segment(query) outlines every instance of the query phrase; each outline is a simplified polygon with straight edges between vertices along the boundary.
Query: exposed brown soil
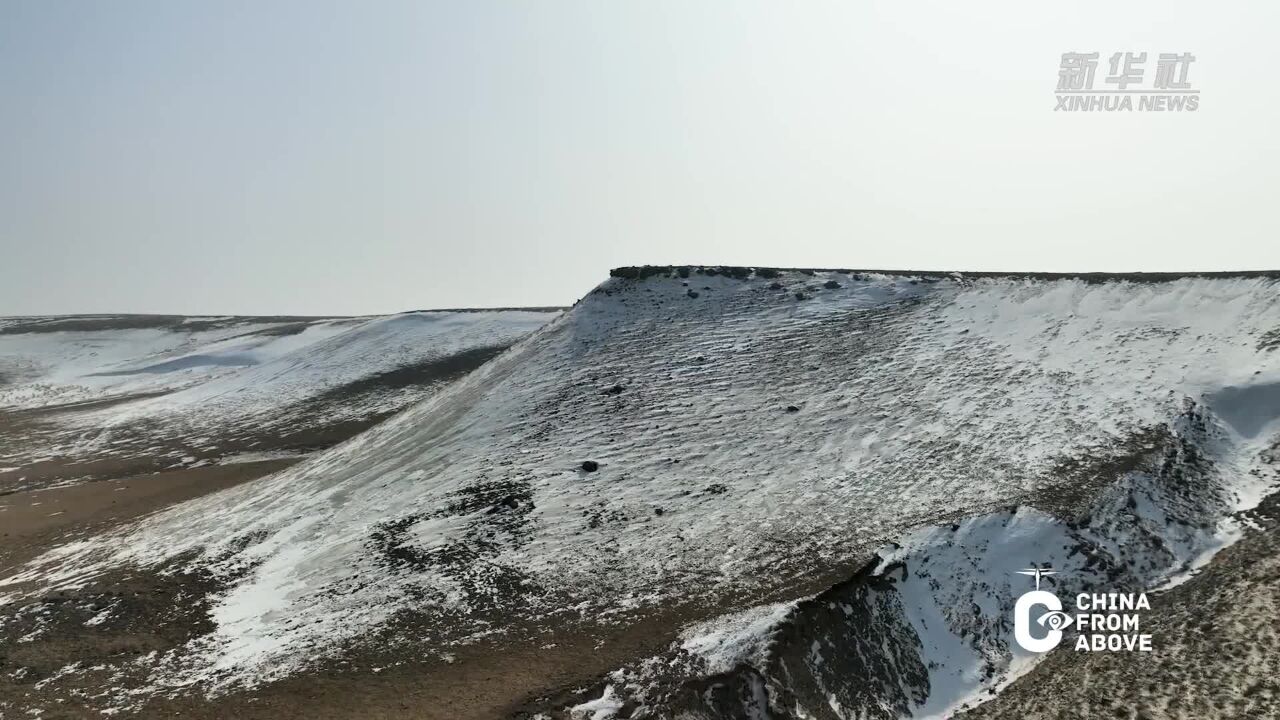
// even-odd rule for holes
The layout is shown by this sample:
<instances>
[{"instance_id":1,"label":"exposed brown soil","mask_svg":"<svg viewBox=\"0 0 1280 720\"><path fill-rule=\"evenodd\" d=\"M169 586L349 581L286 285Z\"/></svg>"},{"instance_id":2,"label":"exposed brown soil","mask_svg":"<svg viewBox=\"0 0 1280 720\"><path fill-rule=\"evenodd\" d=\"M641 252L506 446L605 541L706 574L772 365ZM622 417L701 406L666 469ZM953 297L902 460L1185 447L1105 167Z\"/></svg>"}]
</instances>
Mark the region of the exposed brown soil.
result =
<instances>
[{"instance_id":1,"label":"exposed brown soil","mask_svg":"<svg viewBox=\"0 0 1280 720\"><path fill-rule=\"evenodd\" d=\"M21 711L44 710L44 718L101 717L99 710L90 710L84 696L139 683L142 678L131 676L128 663L143 654L168 650L212 629L207 613L206 596L217 589L210 579L179 572L175 562L175 572L119 570L98 578L80 590L52 592L5 609L6 619L0 626L0 718L9 710ZM8 574L24 562L62 542L96 533L163 509L173 504L268 475L297 462L297 458L187 469L60 488L0 495L0 575ZM59 682L55 676L59 669L76 662L100 669ZM100 622L92 622L101 612L107 617Z\"/></svg>"},{"instance_id":2,"label":"exposed brown soil","mask_svg":"<svg viewBox=\"0 0 1280 720\"><path fill-rule=\"evenodd\" d=\"M302 720L376 718L460 720L531 717L537 712L574 703L606 673L637 657L657 654L673 640L676 629L704 612L706 608L667 608L655 613L619 618L609 625L566 622L547 627L522 627L464 646L438 651L428 627L415 628L410 621L384 631L379 639L311 670L256 688L208 698L198 694L151 697L125 716ZM105 687L120 691L143 686L148 679L130 663L142 654L170 650L212 629L205 596L218 589L208 578L151 571L121 571L101 578L84 589L38 598L12 614L20 620L0 630L0 709L41 710L44 718L99 718L107 701L101 696ZM77 661L91 670L59 677L58 669ZM90 626L85 624L102 611L110 611L107 620ZM17 640L35 631L35 639Z\"/></svg>"},{"instance_id":3,"label":"exposed brown soil","mask_svg":"<svg viewBox=\"0 0 1280 720\"><path fill-rule=\"evenodd\" d=\"M139 518L180 502L270 474L296 463L300 459L294 458L216 466L182 469L60 488L13 493L0 496L0 574L4 574L65 538L99 531L123 522Z\"/></svg>"},{"instance_id":4,"label":"exposed brown soil","mask_svg":"<svg viewBox=\"0 0 1280 720\"><path fill-rule=\"evenodd\" d=\"M263 687L210 700L198 697L161 699L147 706L146 717L177 715L211 720L225 717L296 720L315 718L338 719L384 718L389 719L472 720L530 717L548 704L560 706L575 699L571 691L550 704L539 701L550 688L590 687L601 676L637 657L656 654L673 638L674 629L689 619L676 610L663 615L629 619L619 626L584 628L576 625L545 629L528 628L461 648L450 648L445 658L435 653L422 658L421 641L417 653L406 653L400 642L390 639L386 651L361 651L319 669Z\"/></svg>"}]
</instances>

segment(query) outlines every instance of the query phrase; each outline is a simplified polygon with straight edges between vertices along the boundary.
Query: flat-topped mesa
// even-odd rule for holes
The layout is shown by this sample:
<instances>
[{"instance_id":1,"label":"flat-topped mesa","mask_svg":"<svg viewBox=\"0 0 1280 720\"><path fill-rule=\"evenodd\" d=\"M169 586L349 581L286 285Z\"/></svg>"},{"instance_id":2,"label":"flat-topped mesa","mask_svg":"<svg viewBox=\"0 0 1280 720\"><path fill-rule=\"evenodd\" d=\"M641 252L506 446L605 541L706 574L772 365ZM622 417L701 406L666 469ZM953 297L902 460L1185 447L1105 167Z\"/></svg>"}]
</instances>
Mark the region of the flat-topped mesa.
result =
<instances>
[{"instance_id":1,"label":"flat-topped mesa","mask_svg":"<svg viewBox=\"0 0 1280 720\"><path fill-rule=\"evenodd\" d=\"M784 273L797 273L811 276L817 273L832 273L855 276L857 280L869 275L938 279L959 277L1042 280L1080 280L1091 283L1115 281L1144 282L1167 282L1191 278L1221 279L1236 278L1259 278L1280 279L1280 270L1212 271L1144 272L1086 272L972 271L825 268L790 268L755 266L704 265L644 265L616 267L609 272L611 277L624 279L641 280L651 277L674 277L687 278L694 275L723 276L738 279L756 278L773 279Z\"/></svg>"}]
</instances>

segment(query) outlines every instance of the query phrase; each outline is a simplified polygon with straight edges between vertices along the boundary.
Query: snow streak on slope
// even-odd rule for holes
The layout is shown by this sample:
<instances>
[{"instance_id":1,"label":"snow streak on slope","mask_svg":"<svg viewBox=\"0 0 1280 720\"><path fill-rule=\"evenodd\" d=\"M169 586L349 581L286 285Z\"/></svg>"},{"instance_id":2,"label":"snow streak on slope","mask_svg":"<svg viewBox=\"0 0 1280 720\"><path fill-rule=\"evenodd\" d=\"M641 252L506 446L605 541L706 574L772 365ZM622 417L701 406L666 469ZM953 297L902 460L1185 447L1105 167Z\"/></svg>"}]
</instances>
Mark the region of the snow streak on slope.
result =
<instances>
[{"instance_id":1,"label":"snow streak on slope","mask_svg":"<svg viewBox=\"0 0 1280 720\"><path fill-rule=\"evenodd\" d=\"M1280 324L1275 282L1265 279L1187 279L1164 283L942 279L788 272L775 281L704 275L609 281L569 312L445 391L362 436L281 474L176 508L118 536L58 548L5 581L15 602L37 588L72 585L117 564L156 565L195 552L193 563L225 578L229 589L214 599L217 630L156 664L158 684L257 682L299 669L408 609L432 619L455 641L570 608L584 616L702 597L709 606L743 596L795 601L806 580L857 566L877 548L922 525L1043 497L1072 496L1077 479L1063 470L1064 460L1110 454L1118 444L1180 416L1188 399L1280 381L1280 358L1259 341ZM579 468L584 459L600 463L595 473ZM905 623L896 639L914 636Z\"/></svg>"}]
</instances>

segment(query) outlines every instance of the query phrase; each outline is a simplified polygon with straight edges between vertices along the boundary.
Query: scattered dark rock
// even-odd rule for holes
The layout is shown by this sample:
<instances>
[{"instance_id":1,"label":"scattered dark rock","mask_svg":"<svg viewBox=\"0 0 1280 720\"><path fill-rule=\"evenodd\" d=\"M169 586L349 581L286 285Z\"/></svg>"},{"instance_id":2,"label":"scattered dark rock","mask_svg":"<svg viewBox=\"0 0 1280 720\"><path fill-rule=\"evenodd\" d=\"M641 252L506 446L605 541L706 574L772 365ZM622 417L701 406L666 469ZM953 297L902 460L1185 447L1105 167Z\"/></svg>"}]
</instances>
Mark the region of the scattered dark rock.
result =
<instances>
[{"instance_id":1,"label":"scattered dark rock","mask_svg":"<svg viewBox=\"0 0 1280 720\"><path fill-rule=\"evenodd\" d=\"M582 462L581 467L582 470L589 473L597 471L600 465L595 461L588 460Z\"/></svg>"},{"instance_id":2,"label":"scattered dark rock","mask_svg":"<svg viewBox=\"0 0 1280 720\"><path fill-rule=\"evenodd\" d=\"M618 395L622 393L626 388L620 384L616 384L611 387L603 391L603 394L608 395Z\"/></svg>"},{"instance_id":3,"label":"scattered dark rock","mask_svg":"<svg viewBox=\"0 0 1280 720\"><path fill-rule=\"evenodd\" d=\"M514 495L509 495L502 499L488 510L486 514L494 514L519 507L520 503L519 499Z\"/></svg>"},{"instance_id":4,"label":"scattered dark rock","mask_svg":"<svg viewBox=\"0 0 1280 720\"><path fill-rule=\"evenodd\" d=\"M665 512L663 508L659 507L655 507L654 510L654 514L657 516L662 516Z\"/></svg>"},{"instance_id":5,"label":"scattered dark rock","mask_svg":"<svg viewBox=\"0 0 1280 720\"><path fill-rule=\"evenodd\" d=\"M785 409L786 412L791 413L797 412L801 409L797 406L793 405L788 405Z\"/></svg>"},{"instance_id":6,"label":"scattered dark rock","mask_svg":"<svg viewBox=\"0 0 1280 720\"><path fill-rule=\"evenodd\" d=\"M837 281L833 280L829 280L824 283L823 287L827 289L840 289L841 285Z\"/></svg>"},{"instance_id":7,"label":"scattered dark rock","mask_svg":"<svg viewBox=\"0 0 1280 720\"><path fill-rule=\"evenodd\" d=\"M803 292L797 291L795 295L796 300L804 300L806 297Z\"/></svg>"},{"instance_id":8,"label":"scattered dark rock","mask_svg":"<svg viewBox=\"0 0 1280 720\"><path fill-rule=\"evenodd\" d=\"M773 290L780 290L784 287L781 283L777 282L772 282L768 287L768 289Z\"/></svg>"},{"instance_id":9,"label":"scattered dark rock","mask_svg":"<svg viewBox=\"0 0 1280 720\"><path fill-rule=\"evenodd\" d=\"M706 492L713 495L725 494L729 489L724 484L718 483L714 483L706 488Z\"/></svg>"},{"instance_id":10,"label":"scattered dark rock","mask_svg":"<svg viewBox=\"0 0 1280 720\"><path fill-rule=\"evenodd\" d=\"M693 289L689 289L687 292L688 297L695 299L699 297L699 293Z\"/></svg>"},{"instance_id":11,"label":"scattered dark rock","mask_svg":"<svg viewBox=\"0 0 1280 720\"><path fill-rule=\"evenodd\" d=\"M756 268L756 276L765 279L771 279L779 277L781 274L777 269L771 268Z\"/></svg>"}]
</instances>

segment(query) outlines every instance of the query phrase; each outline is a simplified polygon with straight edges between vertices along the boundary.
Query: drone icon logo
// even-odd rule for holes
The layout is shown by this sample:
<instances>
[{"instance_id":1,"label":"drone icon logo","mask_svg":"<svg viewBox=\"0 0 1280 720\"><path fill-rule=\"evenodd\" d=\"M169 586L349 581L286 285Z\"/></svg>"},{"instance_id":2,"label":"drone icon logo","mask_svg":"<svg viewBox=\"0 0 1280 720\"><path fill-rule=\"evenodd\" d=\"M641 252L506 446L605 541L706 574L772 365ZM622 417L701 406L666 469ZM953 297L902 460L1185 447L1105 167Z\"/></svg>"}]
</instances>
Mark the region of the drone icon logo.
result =
<instances>
[{"instance_id":1,"label":"drone icon logo","mask_svg":"<svg viewBox=\"0 0 1280 720\"><path fill-rule=\"evenodd\" d=\"M1022 647L1031 652L1041 653L1050 651L1061 642L1063 630L1072 624L1072 617L1062 611L1062 603L1056 595L1040 588L1042 578L1056 574L1053 570L1046 568L1029 568L1016 573L1034 577L1036 588L1020 596L1014 606L1014 640ZM1031 633L1031 614L1034 607L1042 607L1046 610L1036 619L1036 623L1048 629L1044 637L1036 638Z\"/></svg>"},{"instance_id":2,"label":"drone icon logo","mask_svg":"<svg viewBox=\"0 0 1280 720\"><path fill-rule=\"evenodd\" d=\"M1035 578L1036 590L1040 591L1040 584L1042 577L1049 576L1057 574L1056 571L1046 568L1033 568L1017 571L1017 574L1032 576Z\"/></svg>"}]
</instances>

